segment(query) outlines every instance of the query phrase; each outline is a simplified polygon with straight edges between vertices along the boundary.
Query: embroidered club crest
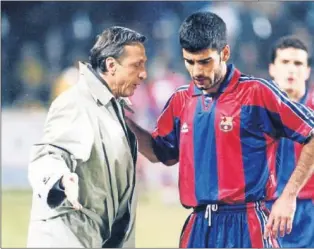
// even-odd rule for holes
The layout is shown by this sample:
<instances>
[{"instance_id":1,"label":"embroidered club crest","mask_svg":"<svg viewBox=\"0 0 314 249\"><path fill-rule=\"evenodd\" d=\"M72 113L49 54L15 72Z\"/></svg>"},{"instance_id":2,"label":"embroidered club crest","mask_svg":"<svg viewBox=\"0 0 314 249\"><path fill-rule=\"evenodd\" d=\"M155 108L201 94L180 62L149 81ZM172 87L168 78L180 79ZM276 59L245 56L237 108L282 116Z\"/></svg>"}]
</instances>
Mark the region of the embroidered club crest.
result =
<instances>
[{"instance_id":1,"label":"embroidered club crest","mask_svg":"<svg viewBox=\"0 0 314 249\"><path fill-rule=\"evenodd\" d=\"M228 132L232 130L233 128L233 117L227 117L225 116L221 118L220 127L220 129L224 132Z\"/></svg>"}]
</instances>

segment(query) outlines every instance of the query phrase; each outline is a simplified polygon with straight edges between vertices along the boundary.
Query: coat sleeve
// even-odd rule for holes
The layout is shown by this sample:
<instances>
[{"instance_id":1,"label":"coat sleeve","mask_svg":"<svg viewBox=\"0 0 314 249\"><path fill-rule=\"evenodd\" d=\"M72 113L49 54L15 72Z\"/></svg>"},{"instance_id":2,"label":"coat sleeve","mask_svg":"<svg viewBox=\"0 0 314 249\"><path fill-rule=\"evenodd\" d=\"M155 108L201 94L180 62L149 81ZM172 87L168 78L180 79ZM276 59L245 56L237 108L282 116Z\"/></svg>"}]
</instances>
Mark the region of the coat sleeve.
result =
<instances>
[{"instance_id":1,"label":"coat sleeve","mask_svg":"<svg viewBox=\"0 0 314 249\"><path fill-rule=\"evenodd\" d=\"M89 159L94 139L93 130L87 113L84 109L81 103L73 100L73 96L62 95L61 97L56 99L50 107L44 129L44 133L42 142L33 146L31 153L28 175L29 180L35 194L52 208L61 204L65 197L63 191L59 191L54 187L65 173L71 172L75 172L76 166L78 162L85 162Z\"/></svg>"}]
</instances>

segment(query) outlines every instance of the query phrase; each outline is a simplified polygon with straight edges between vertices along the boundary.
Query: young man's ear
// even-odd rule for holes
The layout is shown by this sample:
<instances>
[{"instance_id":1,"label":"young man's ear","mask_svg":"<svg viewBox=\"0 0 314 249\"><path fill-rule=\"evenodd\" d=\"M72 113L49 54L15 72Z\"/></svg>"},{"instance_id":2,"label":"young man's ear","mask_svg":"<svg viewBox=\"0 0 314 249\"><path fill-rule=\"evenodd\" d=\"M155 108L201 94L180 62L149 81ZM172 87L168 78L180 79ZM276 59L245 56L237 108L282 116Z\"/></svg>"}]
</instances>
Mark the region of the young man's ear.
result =
<instances>
[{"instance_id":1,"label":"young man's ear","mask_svg":"<svg viewBox=\"0 0 314 249\"><path fill-rule=\"evenodd\" d=\"M110 57L106 58L106 62L105 60L107 70L109 74L114 75L116 70L116 62L114 58L113 57Z\"/></svg>"},{"instance_id":2,"label":"young man's ear","mask_svg":"<svg viewBox=\"0 0 314 249\"><path fill-rule=\"evenodd\" d=\"M306 79L307 81L310 77L311 73L311 69L310 65L307 69L307 77Z\"/></svg>"},{"instance_id":3,"label":"young man's ear","mask_svg":"<svg viewBox=\"0 0 314 249\"><path fill-rule=\"evenodd\" d=\"M230 56L230 47L231 46L227 45L222 49L221 53L221 57L223 62L227 62L229 60Z\"/></svg>"},{"instance_id":4,"label":"young man's ear","mask_svg":"<svg viewBox=\"0 0 314 249\"><path fill-rule=\"evenodd\" d=\"M268 72L269 70L269 74L273 80L274 78L274 65L275 64L271 63L269 65Z\"/></svg>"}]
</instances>

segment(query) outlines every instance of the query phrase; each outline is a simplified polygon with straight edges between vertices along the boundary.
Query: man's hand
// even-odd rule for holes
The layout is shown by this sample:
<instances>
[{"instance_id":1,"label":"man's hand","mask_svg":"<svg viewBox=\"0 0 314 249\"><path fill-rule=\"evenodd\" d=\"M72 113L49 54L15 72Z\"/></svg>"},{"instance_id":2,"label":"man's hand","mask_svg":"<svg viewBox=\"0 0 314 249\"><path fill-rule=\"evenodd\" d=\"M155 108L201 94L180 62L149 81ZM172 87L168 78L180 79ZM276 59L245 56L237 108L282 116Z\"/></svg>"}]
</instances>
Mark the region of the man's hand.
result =
<instances>
[{"instance_id":1,"label":"man's hand","mask_svg":"<svg viewBox=\"0 0 314 249\"><path fill-rule=\"evenodd\" d=\"M275 202L272 207L271 213L270 213L269 217L264 234L264 238L266 239L270 236L274 236L276 239L278 234L278 228L280 232L280 236L282 237L286 234L287 234L291 233L293 220L296 208L296 197L288 197L281 195Z\"/></svg>"},{"instance_id":2,"label":"man's hand","mask_svg":"<svg viewBox=\"0 0 314 249\"><path fill-rule=\"evenodd\" d=\"M68 173L70 174L65 174L61 179L61 183L64 189L64 192L66 196L69 201L73 206L74 209L78 210L82 209L82 205L78 202L79 188L78 181L78 177L76 173Z\"/></svg>"},{"instance_id":3,"label":"man's hand","mask_svg":"<svg viewBox=\"0 0 314 249\"><path fill-rule=\"evenodd\" d=\"M285 235L285 232L290 233L292 229L292 224L296 208L296 199L298 194L302 188L306 183L313 173L314 169L314 136L312 136L309 142L303 146L300 157L298 163L291 176L282 193L282 194L274 204L272 208L271 213L268 220L264 234L265 239L271 235L277 237L279 227L281 237Z\"/></svg>"}]
</instances>

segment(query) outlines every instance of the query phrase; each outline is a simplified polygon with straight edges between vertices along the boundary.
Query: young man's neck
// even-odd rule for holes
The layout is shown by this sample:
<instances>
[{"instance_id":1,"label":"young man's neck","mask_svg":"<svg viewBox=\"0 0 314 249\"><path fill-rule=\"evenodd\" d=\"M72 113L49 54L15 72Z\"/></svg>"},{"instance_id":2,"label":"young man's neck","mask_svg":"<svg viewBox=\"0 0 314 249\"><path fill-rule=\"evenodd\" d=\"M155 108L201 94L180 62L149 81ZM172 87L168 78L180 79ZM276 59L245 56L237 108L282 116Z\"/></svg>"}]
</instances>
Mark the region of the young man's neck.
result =
<instances>
[{"instance_id":1,"label":"young man's neck","mask_svg":"<svg viewBox=\"0 0 314 249\"><path fill-rule=\"evenodd\" d=\"M299 102L302 99L306 92L306 88L305 87L301 89L300 89L297 91L286 91L287 95L288 95L289 99L295 102Z\"/></svg>"},{"instance_id":2,"label":"young man's neck","mask_svg":"<svg viewBox=\"0 0 314 249\"><path fill-rule=\"evenodd\" d=\"M204 90L203 89L203 94L213 94L217 92L222 82L222 80L220 83L220 80L218 84L217 82L217 85L212 88Z\"/></svg>"}]
</instances>

